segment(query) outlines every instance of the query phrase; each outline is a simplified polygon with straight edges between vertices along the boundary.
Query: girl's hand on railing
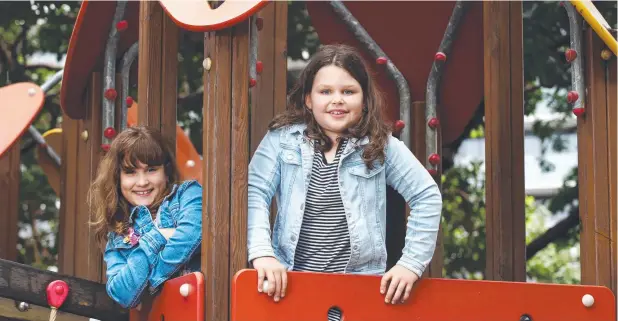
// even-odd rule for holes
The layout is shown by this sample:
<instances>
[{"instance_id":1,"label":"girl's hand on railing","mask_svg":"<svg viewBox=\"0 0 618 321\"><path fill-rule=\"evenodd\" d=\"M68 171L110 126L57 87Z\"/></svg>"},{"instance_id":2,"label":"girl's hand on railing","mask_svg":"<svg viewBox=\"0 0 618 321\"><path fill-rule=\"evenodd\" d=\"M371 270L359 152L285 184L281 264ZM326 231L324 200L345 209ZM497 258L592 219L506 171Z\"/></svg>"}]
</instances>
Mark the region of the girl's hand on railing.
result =
<instances>
[{"instance_id":1,"label":"girl's hand on railing","mask_svg":"<svg viewBox=\"0 0 618 321\"><path fill-rule=\"evenodd\" d=\"M253 267L257 270L258 276L258 292L267 292L269 296L274 296L274 301L277 302L284 297L287 286L287 276L286 269L275 257L261 257L253 260ZM266 278L268 285L267 290L262 288Z\"/></svg>"},{"instance_id":2,"label":"girl's hand on railing","mask_svg":"<svg viewBox=\"0 0 618 321\"><path fill-rule=\"evenodd\" d=\"M385 294L386 292L385 302L394 304L399 303L404 303L409 297L413 285L420 277L405 267L398 265L394 265L382 278L380 288L380 293ZM390 281L390 284L387 291L387 288Z\"/></svg>"}]
</instances>

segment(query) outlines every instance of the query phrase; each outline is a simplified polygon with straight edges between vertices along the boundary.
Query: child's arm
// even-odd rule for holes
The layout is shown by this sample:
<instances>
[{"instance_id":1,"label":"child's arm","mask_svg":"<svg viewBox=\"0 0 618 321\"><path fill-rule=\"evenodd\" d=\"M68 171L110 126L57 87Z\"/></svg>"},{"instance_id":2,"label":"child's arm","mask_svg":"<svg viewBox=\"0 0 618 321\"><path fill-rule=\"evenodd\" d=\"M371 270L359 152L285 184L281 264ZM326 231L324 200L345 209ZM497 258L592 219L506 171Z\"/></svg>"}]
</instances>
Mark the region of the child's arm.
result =
<instances>
[{"instance_id":1,"label":"child's arm","mask_svg":"<svg viewBox=\"0 0 618 321\"><path fill-rule=\"evenodd\" d=\"M168 279L193 256L195 251L201 243L202 237L202 188L197 181L192 181L185 189L179 192L179 218L177 222L177 226L168 240L163 250L159 252L158 259L153 269L149 279L152 291Z\"/></svg>"},{"instance_id":2,"label":"child's arm","mask_svg":"<svg viewBox=\"0 0 618 321\"><path fill-rule=\"evenodd\" d=\"M154 226L154 222L152 225L145 227L150 229L142 235L136 248L126 258L114 245L114 240L111 234L104 253L104 259L107 265L107 269L106 274L107 278L106 289L109 296L123 307L128 308L134 308L139 302L139 298L147 284L148 278L152 266L157 262L157 255L166 244L166 240ZM149 213L146 214L150 217Z\"/></svg>"},{"instance_id":3,"label":"child's arm","mask_svg":"<svg viewBox=\"0 0 618 321\"><path fill-rule=\"evenodd\" d=\"M431 260L434 253L441 216L442 204L442 198L439 188L432 177L425 168L406 146L404 143L391 136L387 147L386 164L386 182L401 194L411 209L407 223L407 229L402 256L397 264L410 270L420 277Z\"/></svg>"},{"instance_id":4,"label":"child's arm","mask_svg":"<svg viewBox=\"0 0 618 321\"><path fill-rule=\"evenodd\" d=\"M280 177L280 167L278 158L280 149L279 142L280 130L269 131L262 140L250 162L248 174L248 259L250 263L256 258L269 256L275 257L271 243L270 214L270 205L273 197L279 185Z\"/></svg>"}]
</instances>

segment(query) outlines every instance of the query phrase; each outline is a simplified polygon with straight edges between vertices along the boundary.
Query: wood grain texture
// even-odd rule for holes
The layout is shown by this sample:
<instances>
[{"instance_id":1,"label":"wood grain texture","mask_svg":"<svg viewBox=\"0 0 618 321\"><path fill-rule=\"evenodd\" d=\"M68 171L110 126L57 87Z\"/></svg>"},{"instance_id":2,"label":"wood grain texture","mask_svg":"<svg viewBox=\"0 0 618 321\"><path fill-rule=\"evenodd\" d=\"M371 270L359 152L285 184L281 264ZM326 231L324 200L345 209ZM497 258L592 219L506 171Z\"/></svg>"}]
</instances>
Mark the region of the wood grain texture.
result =
<instances>
[{"instance_id":1,"label":"wood grain texture","mask_svg":"<svg viewBox=\"0 0 618 321\"><path fill-rule=\"evenodd\" d=\"M523 99L522 18L522 2L512 2L492 1L483 3L483 29L485 42L484 49L485 60L484 69L485 84L486 176L486 220L487 245L486 278L490 280L525 281L526 277L525 262L525 212L524 207L525 195L524 184Z\"/></svg>"},{"instance_id":2,"label":"wood grain texture","mask_svg":"<svg viewBox=\"0 0 618 321\"><path fill-rule=\"evenodd\" d=\"M17 260L18 225L20 176L20 144L16 143L0 157L0 205L0 243L0 258L14 261Z\"/></svg>"},{"instance_id":3,"label":"wood grain texture","mask_svg":"<svg viewBox=\"0 0 618 321\"><path fill-rule=\"evenodd\" d=\"M122 308L118 305L107 295L104 284L90 281L79 278L63 275L0 259L0 297L26 302L44 307L48 306L46 292L47 285L54 280L62 280L68 284L70 290L66 300L59 310L65 312L87 317L95 318L102 321L113 320L128 320L128 310Z\"/></svg>"},{"instance_id":4,"label":"wood grain texture","mask_svg":"<svg viewBox=\"0 0 618 321\"><path fill-rule=\"evenodd\" d=\"M163 42L163 21L164 15L163 10L159 3L155 1L145 1L140 3L139 21L140 25L139 32L138 75L138 101L140 106L147 107L138 109L138 121L139 125L159 126L161 117L161 88L163 80L161 77L161 71L163 64L162 50Z\"/></svg>"}]
</instances>

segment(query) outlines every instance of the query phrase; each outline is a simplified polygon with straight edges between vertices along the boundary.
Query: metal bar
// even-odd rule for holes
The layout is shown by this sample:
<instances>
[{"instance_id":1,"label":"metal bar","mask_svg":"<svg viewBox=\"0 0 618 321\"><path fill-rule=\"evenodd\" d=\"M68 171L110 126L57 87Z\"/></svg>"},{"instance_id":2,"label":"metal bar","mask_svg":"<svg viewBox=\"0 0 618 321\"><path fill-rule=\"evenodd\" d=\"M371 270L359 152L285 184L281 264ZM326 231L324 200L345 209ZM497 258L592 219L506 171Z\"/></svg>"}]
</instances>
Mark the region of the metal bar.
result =
<instances>
[{"instance_id":1,"label":"metal bar","mask_svg":"<svg viewBox=\"0 0 618 321\"><path fill-rule=\"evenodd\" d=\"M45 150L47 153L54 161L58 166L61 166L61 159L52 147L47 144L44 138L39 132L33 125L30 125L28 129L28 130L30 134L33 138L39 145L44 146Z\"/></svg>"},{"instance_id":2,"label":"metal bar","mask_svg":"<svg viewBox=\"0 0 618 321\"><path fill-rule=\"evenodd\" d=\"M600 38L616 56L618 54L618 42L615 37L611 34L612 30L610 26L595 6L593 2L589 0L570 0L569 4L575 7L575 13L580 13L581 15Z\"/></svg>"},{"instance_id":3,"label":"metal bar","mask_svg":"<svg viewBox=\"0 0 618 321\"><path fill-rule=\"evenodd\" d=\"M46 93L62 80L64 72L64 70L62 69L54 74L54 75L46 80L41 86L42 91Z\"/></svg>"},{"instance_id":4,"label":"metal bar","mask_svg":"<svg viewBox=\"0 0 618 321\"><path fill-rule=\"evenodd\" d=\"M0 297L11 299L20 302L25 302L44 307L48 306L46 291L47 285L55 280L63 280L69 285L69 293L64 303L58 310L103 321L110 320L129 321L129 311L123 308L113 301L106 293L105 284L95 282L75 277L60 274L5 260L0 259Z\"/></svg>"},{"instance_id":5,"label":"metal bar","mask_svg":"<svg viewBox=\"0 0 618 321\"><path fill-rule=\"evenodd\" d=\"M427 81L426 96L425 122L426 126L426 157L425 162L427 169L435 169L439 166L430 163L429 158L434 153L439 155L438 150L438 132L439 128L436 124L430 126L430 122L434 117L437 121L437 94L444 66L451 49L454 36L465 12L467 5L465 1L457 1L454 7L434 61Z\"/></svg>"},{"instance_id":6,"label":"metal bar","mask_svg":"<svg viewBox=\"0 0 618 321\"><path fill-rule=\"evenodd\" d=\"M115 99L108 99L105 94L107 90L115 90L115 69L117 45L119 37L119 33L116 26L123 17L127 1L121 0L117 2L116 9L106 45L104 63L103 92L102 113L102 128L105 132L105 128L114 128L115 113L114 109ZM102 134L102 144L109 144L112 139L107 138Z\"/></svg>"},{"instance_id":7,"label":"metal bar","mask_svg":"<svg viewBox=\"0 0 618 321\"><path fill-rule=\"evenodd\" d=\"M122 81L121 104L122 106L121 111L120 132L127 128L128 122L128 108L126 100L128 96L129 90L129 79L131 67L138 55L138 48L139 50L138 42L135 42L123 56L121 73Z\"/></svg>"},{"instance_id":8,"label":"metal bar","mask_svg":"<svg viewBox=\"0 0 618 321\"><path fill-rule=\"evenodd\" d=\"M576 8L569 2L565 2L564 6L567 12L569 19L569 26L570 30L569 34L570 38L570 47L579 55L583 54L582 39L583 37L582 32L583 23L582 18L578 13ZM572 91L576 92L578 97L573 103L573 108L584 108L585 96L584 74L583 61L580 57L576 57L571 63L572 67L571 72L571 77Z\"/></svg>"},{"instance_id":9,"label":"metal bar","mask_svg":"<svg viewBox=\"0 0 618 321\"><path fill-rule=\"evenodd\" d=\"M256 23L257 19L256 15L250 16L250 32L249 55L250 59L249 66L249 70L250 78L257 80L257 67L256 69L258 50L258 32Z\"/></svg>"},{"instance_id":10,"label":"metal bar","mask_svg":"<svg viewBox=\"0 0 618 321\"><path fill-rule=\"evenodd\" d=\"M330 1L330 4L334 11L345 23L348 28L355 36L369 51L375 59L382 57L388 58L382 50L358 21L341 1ZM408 84L403 75L392 62L390 59L387 59L386 66L389 75L397 85L400 102L400 119L406 122L410 122L410 92ZM406 146L410 147L410 127L408 123L401 131L401 136L402 140Z\"/></svg>"}]
</instances>

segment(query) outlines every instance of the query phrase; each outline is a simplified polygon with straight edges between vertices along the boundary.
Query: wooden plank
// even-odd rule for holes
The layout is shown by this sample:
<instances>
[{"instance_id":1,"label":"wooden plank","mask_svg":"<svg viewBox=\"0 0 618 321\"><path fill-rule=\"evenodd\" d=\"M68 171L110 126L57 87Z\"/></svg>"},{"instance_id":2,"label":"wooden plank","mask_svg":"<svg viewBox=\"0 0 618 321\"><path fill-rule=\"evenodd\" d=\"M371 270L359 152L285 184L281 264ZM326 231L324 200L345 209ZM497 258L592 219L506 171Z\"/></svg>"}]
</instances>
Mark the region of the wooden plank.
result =
<instances>
[{"instance_id":1,"label":"wooden plank","mask_svg":"<svg viewBox=\"0 0 618 321\"><path fill-rule=\"evenodd\" d=\"M609 131L615 131L615 98L609 98L616 95L615 78L611 80L614 84L612 88L606 63L601 59L600 55L603 45L599 38L591 30L587 30L585 34L584 49L586 60L584 69L587 93L586 102L586 113L578 122L578 141L581 145L579 150L580 156L579 172L580 199L587 198L586 202L580 203L580 215L582 223L580 243L581 252L582 284L604 285L616 292L616 281L615 256L614 251L616 247L613 235L615 230L616 216L614 200L615 194L616 165L615 156L616 134Z\"/></svg>"},{"instance_id":2,"label":"wooden plank","mask_svg":"<svg viewBox=\"0 0 618 321\"><path fill-rule=\"evenodd\" d=\"M486 145L486 219L487 243L486 278L492 280L525 281L526 277L525 262L525 218L524 201L525 195L524 184L523 107L522 2L487 1L483 3L484 54Z\"/></svg>"},{"instance_id":3,"label":"wooden plank","mask_svg":"<svg viewBox=\"0 0 618 321\"><path fill-rule=\"evenodd\" d=\"M179 29L167 14L163 14L163 34L162 49L162 62L163 68L161 69L160 76L162 80L160 93L162 94L161 100L160 113L161 117L159 121L163 135L168 139L175 144L176 140L177 110L177 91L178 69ZM171 150L175 151L175 147Z\"/></svg>"},{"instance_id":4,"label":"wooden plank","mask_svg":"<svg viewBox=\"0 0 618 321\"><path fill-rule=\"evenodd\" d=\"M618 116L618 108L617 95L618 91L617 82L617 60L614 56L607 66L608 75L607 78L607 99L608 103L607 112L609 142L608 146L609 162L609 172L608 177L610 181L609 188L609 200L611 229L610 236L611 248L610 257L612 282L610 286L615 296L618 291L618 272L617 268L618 254L617 242L618 214L617 210L618 194L617 184L618 178L618 164L617 160L618 134L617 126Z\"/></svg>"},{"instance_id":5,"label":"wooden plank","mask_svg":"<svg viewBox=\"0 0 618 321\"><path fill-rule=\"evenodd\" d=\"M161 114L161 91L162 81L160 72L163 62L162 57L164 13L160 4L156 1L144 1L140 3L139 21L140 25L139 32L138 73L138 102L143 107L148 106L148 108L139 108L138 113L138 123L141 125L156 126L160 126Z\"/></svg>"},{"instance_id":6,"label":"wooden plank","mask_svg":"<svg viewBox=\"0 0 618 321\"><path fill-rule=\"evenodd\" d=\"M274 74L274 115L283 112L286 108L287 86L287 41L288 3L284 1L274 1L275 11L275 26L274 30L275 34L274 39L274 62L273 64L275 69Z\"/></svg>"},{"instance_id":7,"label":"wooden plank","mask_svg":"<svg viewBox=\"0 0 618 321\"><path fill-rule=\"evenodd\" d=\"M65 303L61 306L60 311L97 319L102 321L109 320L128 320L128 310L121 307L107 295L104 284L90 281L79 278L59 274L4 260L0 260L0 297L11 299L19 302L23 301L40 306L47 306L47 300L46 289L49 283L55 280L61 280L67 283L70 289Z\"/></svg>"},{"instance_id":8,"label":"wooden plank","mask_svg":"<svg viewBox=\"0 0 618 321\"><path fill-rule=\"evenodd\" d=\"M6 320L2 318L10 318L10 320L39 321L49 321L51 308L30 304L28 306L28 310L21 312L17 307L19 303L13 300L0 298L0 321ZM84 317L79 316L61 311L58 311L56 321L85 321Z\"/></svg>"},{"instance_id":9,"label":"wooden plank","mask_svg":"<svg viewBox=\"0 0 618 321\"><path fill-rule=\"evenodd\" d=\"M230 168L234 167L230 162L231 153L230 144L232 68L232 32L230 28L215 32L206 33L204 57L210 58L212 62L211 70L205 72L204 117L203 144L204 186L202 265L202 272L206 276L205 313L205 320L227 320L229 313L229 282L231 277L229 273L230 263Z\"/></svg>"},{"instance_id":10,"label":"wooden plank","mask_svg":"<svg viewBox=\"0 0 618 321\"><path fill-rule=\"evenodd\" d=\"M20 144L16 143L10 148L5 153L0 159L0 196L0 225L0 258L15 261L17 260L18 225L20 174Z\"/></svg>"},{"instance_id":11,"label":"wooden plank","mask_svg":"<svg viewBox=\"0 0 618 321\"><path fill-rule=\"evenodd\" d=\"M75 271L75 263L74 256L76 252L76 239L75 235L77 210L76 206L77 190L77 173L76 169L78 164L78 140L80 139L79 126L79 120L75 120L67 118L62 121L63 144L61 171L61 203L59 225L59 272L68 275L74 275Z\"/></svg>"}]
</instances>

